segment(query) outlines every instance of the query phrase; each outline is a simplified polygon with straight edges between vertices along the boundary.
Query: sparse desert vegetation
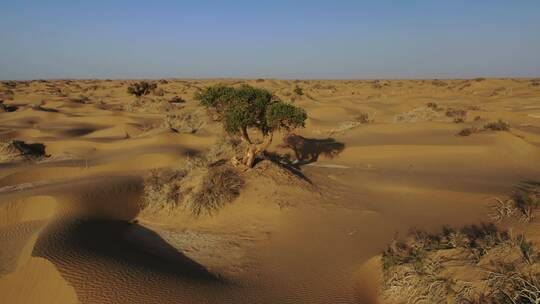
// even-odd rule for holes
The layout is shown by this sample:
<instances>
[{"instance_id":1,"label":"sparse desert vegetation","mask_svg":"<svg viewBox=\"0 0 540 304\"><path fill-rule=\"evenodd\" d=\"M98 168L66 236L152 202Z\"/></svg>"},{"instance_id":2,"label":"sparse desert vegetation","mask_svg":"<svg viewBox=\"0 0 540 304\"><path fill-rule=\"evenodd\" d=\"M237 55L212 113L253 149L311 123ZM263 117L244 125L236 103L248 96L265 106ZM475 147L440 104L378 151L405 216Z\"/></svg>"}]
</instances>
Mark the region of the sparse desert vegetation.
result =
<instances>
[{"instance_id":1,"label":"sparse desert vegetation","mask_svg":"<svg viewBox=\"0 0 540 304\"><path fill-rule=\"evenodd\" d=\"M487 123L481 127L473 126L462 129L458 134L458 135L463 136L468 136L475 133L478 133L486 131L510 131L510 124L500 119L498 120L493 122L489 122ZM479 121L481 119L475 119L475 121Z\"/></svg>"},{"instance_id":2,"label":"sparse desert vegetation","mask_svg":"<svg viewBox=\"0 0 540 304\"><path fill-rule=\"evenodd\" d=\"M190 80L170 79L154 80L51 80L6 82L1 85L0 122L0 275L0 291L6 295L32 277L52 290L62 289L84 303L141 303L214 302L217 293L233 303L281 302L322 303L336 302L351 303L534 303L538 293L538 211L539 150L538 89L529 79L441 80L316 80L242 79Z\"/></svg>"},{"instance_id":3,"label":"sparse desert vegetation","mask_svg":"<svg viewBox=\"0 0 540 304\"><path fill-rule=\"evenodd\" d=\"M239 194L245 183L243 178L239 174L236 168L225 162L237 154L239 143L225 138L220 140L203 156L193 156L188 159L185 165L178 168L153 169L145 178L145 195L143 205L145 210L152 212L174 213L184 209L197 216L214 214L228 203L232 202Z\"/></svg>"},{"instance_id":4,"label":"sparse desert vegetation","mask_svg":"<svg viewBox=\"0 0 540 304\"><path fill-rule=\"evenodd\" d=\"M485 224L478 226L466 226L460 229L444 228L442 232L434 234L416 231L405 241L394 241L382 255L383 274L382 293L385 303L500 303L536 303L540 298L540 273L537 248L522 235L513 235L494 226Z\"/></svg>"},{"instance_id":5,"label":"sparse desert vegetation","mask_svg":"<svg viewBox=\"0 0 540 304\"><path fill-rule=\"evenodd\" d=\"M139 97L144 96L149 94L153 91L157 89L157 84L156 84L152 82L144 81L140 81L142 82L137 82L132 84L127 88L127 92L132 95Z\"/></svg>"},{"instance_id":6,"label":"sparse desert vegetation","mask_svg":"<svg viewBox=\"0 0 540 304\"><path fill-rule=\"evenodd\" d=\"M531 241L522 233L516 234L511 226L510 231L502 230L493 224L467 225L459 229L444 227L441 232L432 234L421 231L412 231L406 240L394 240L382 255L381 262L383 271L381 285L383 299L388 303L416 303L420 302L433 303L537 303L540 299L540 256L537 245ZM497 222L520 213L520 221L530 223L534 212L540 205L538 184L530 182L520 186L509 200L498 199L489 218ZM539 232L535 230L534 237Z\"/></svg>"}]
</instances>

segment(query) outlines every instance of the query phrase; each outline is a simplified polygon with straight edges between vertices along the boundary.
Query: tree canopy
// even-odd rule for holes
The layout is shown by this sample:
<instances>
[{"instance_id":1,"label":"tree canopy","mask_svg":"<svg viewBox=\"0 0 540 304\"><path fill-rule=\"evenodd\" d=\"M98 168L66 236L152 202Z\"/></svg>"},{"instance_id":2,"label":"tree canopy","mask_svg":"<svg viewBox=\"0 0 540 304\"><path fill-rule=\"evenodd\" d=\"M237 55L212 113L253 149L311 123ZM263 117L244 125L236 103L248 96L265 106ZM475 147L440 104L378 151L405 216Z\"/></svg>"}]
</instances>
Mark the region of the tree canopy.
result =
<instances>
[{"instance_id":1,"label":"tree canopy","mask_svg":"<svg viewBox=\"0 0 540 304\"><path fill-rule=\"evenodd\" d=\"M220 85L216 85L204 89L195 95L195 99L200 101L201 105L213 110L222 122L225 130L228 134L237 135L249 144L254 145L248 133L248 129L255 129L261 132L264 138L262 144L251 149L255 155L265 150L272 140L272 135L275 131L282 130L290 131L296 128L304 127L307 116L305 110L280 100L267 90L246 85L235 87Z\"/></svg>"}]
</instances>

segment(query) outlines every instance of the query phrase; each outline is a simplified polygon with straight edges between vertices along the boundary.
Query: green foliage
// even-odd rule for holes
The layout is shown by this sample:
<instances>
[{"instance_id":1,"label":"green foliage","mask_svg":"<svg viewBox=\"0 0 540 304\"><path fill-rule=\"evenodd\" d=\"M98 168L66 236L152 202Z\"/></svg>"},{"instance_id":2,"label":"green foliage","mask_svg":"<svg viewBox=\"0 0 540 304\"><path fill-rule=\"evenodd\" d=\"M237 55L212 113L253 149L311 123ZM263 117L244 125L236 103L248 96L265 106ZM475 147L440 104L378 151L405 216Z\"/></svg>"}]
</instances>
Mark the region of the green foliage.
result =
<instances>
[{"instance_id":1,"label":"green foliage","mask_svg":"<svg viewBox=\"0 0 540 304\"><path fill-rule=\"evenodd\" d=\"M276 99L270 92L264 89L256 88L248 85L244 85L238 88L217 85L206 89L195 95L195 99L200 101L201 105L215 110L222 120L226 132L230 134L238 134L243 135L246 130L250 128L258 129L264 136L276 130L283 128L288 130L298 127L303 127L307 116L304 110Z\"/></svg>"},{"instance_id":2,"label":"green foliage","mask_svg":"<svg viewBox=\"0 0 540 304\"><path fill-rule=\"evenodd\" d=\"M208 87L201 91L196 93L194 97L197 100L204 106L208 108L213 108L220 112L229 105L229 103L233 100L235 92L235 88L221 85L217 85Z\"/></svg>"},{"instance_id":3,"label":"green foliage","mask_svg":"<svg viewBox=\"0 0 540 304\"><path fill-rule=\"evenodd\" d=\"M266 118L268 126L273 129L278 129L282 128L288 130L296 128L305 126L305 121L307 117L305 110L283 102L279 101L272 104L268 109L266 114Z\"/></svg>"},{"instance_id":4,"label":"green foliage","mask_svg":"<svg viewBox=\"0 0 540 304\"><path fill-rule=\"evenodd\" d=\"M147 95L158 87L155 83L148 82L146 81L142 81L140 82L134 83L129 86L127 90L128 93L135 96L139 97L142 96Z\"/></svg>"}]
</instances>

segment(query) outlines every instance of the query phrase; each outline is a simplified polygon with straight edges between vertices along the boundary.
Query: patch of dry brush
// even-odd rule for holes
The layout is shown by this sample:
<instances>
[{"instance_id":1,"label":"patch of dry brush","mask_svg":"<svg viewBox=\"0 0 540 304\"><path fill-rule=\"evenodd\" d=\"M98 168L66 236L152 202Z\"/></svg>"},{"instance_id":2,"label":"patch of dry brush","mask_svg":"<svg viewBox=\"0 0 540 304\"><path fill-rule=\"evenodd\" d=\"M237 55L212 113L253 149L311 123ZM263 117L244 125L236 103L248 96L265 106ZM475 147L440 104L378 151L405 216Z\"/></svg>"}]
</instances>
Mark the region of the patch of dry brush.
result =
<instances>
[{"instance_id":1,"label":"patch of dry brush","mask_svg":"<svg viewBox=\"0 0 540 304\"><path fill-rule=\"evenodd\" d=\"M384 303L537 303L540 299L540 277L539 256L533 244L525 239L523 235L514 236L508 232L499 230L493 225L473 226L460 229L444 228L440 233L432 234L416 231L405 241L394 241L383 254L382 259L383 268L382 293Z\"/></svg>"},{"instance_id":2,"label":"patch of dry brush","mask_svg":"<svg viewBox=\"0 0 540 304\"><path fill-rule=\"evenodd\" d=\"M45 150L46 146L41 143L35 143L29 144L23 141L18 140L14 140L10 142L0 142L0 162L4 162L20 160L40 160L47 157Z\"/></svg>"},{"instance_id":3,"label":"patch of dry brush","mask_svg":"<svg viewBox=\"0 0 540 304\"><path fill-rule=\"evenodd\" d=\"M186 210L197 216L214 214L237 197L245 183L236 168L228 164L226 160L236 153L234 144L223 138L206 155L190 157L183 167L175 169L159 169L153 170L145 177L145 193L142 207L148 212L162 212L171 213Z\"/></svg>"},{"instance_id":4,"label":"patch of dry brush","mask_svg":"<svg viewBox=\"0 0 540 304\"><path fill-rule=\"evenodd\" d=\"M460 229L444 227L441 232L433 234L415 230L405 241L394 241L384 252L381 259L383 271L381 286L381 293L384 303L521 303L540 303L540 255L535 244L527 239L524 234L514 234L512 230L500 230L495 224L468 225ZM532 214L540 205L540 183L529 182L520 186L510 199L505 201L497 199L498 203L489 217L497 222L517 215L522 222L529 222L533 219Z\"/></svg>"},{"instance_id":5,"label":"patch of dry brush","mask_svg":"<svg viewBox=\"0 0 540 304\"><path fill-rule=\"evenodd\" d=\"M482 127L473 126L462 129L457 135L462 136L469 136L475 133L478 133L486 131L509 131L510 129L510 125L506 122L500 119L498 121L492 122L487 123Z\"/></svg>"}]
</instances>

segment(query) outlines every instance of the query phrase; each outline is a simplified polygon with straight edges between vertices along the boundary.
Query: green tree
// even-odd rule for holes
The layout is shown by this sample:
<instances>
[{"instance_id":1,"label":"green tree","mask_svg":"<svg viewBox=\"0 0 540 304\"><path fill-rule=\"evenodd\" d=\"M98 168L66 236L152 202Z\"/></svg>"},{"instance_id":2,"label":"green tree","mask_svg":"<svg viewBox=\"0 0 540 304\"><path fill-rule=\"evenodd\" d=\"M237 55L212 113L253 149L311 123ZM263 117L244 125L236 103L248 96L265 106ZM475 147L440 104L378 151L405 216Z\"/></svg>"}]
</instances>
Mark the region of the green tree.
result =
<instances>
[{"instance_id":1,"label":"green tree","mask_svg":"<svg viewBox=\"0 0 540 304\"><path fill-rule=\"evenodd\" d=\"M264 89L256 88L248 85L244 85L238 88L220 85L216 85L207 88L196 94L195 99L199 101L202 105L215 112L222 123L226 132L231 135L238 137L249 146L246 150L243 161L246 166L253 167L255 159L257 156L268 148L272 141L274 132L281 130L289 132L296 128L304 127L307 114L303 109L281 101L268 91ZM262 140L258 142L253 141L248 133L253 130L259 131L262 136Z\"/></svg>"}]
</instances>

